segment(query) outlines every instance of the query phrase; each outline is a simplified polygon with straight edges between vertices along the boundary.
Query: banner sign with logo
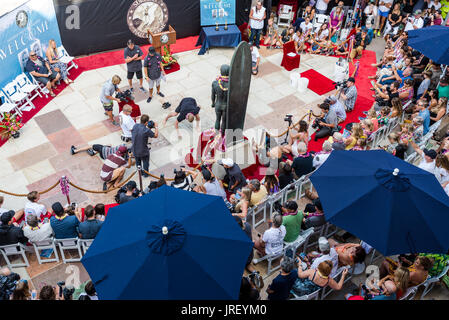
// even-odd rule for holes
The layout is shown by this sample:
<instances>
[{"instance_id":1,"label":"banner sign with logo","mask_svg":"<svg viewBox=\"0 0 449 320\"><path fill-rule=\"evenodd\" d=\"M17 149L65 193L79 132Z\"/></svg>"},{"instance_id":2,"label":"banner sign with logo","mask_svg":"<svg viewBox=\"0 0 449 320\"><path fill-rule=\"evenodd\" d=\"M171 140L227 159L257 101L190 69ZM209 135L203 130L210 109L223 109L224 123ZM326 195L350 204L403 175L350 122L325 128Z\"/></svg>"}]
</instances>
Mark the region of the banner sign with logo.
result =
<instances>
[{"instance_id":1,"label":"banner sign with logo","mask_svg":"<svg viewBox=\"0 0 449 320\"><path fill-rule=\"evenodd\" d=\"M236 14L235 10L236 6L236 0L200 0L201 14L201 26L207 26L219 24L219 25L228 24L235 24L235 18Z\"/></svg>"},{"instance_id":2,"label":"banner sign with logo","mask_svg":"<svg viewBox=\"0 0 449 320\"><path fill-rule=\"evenodd\" d=\"M79 0L75 1L63 0L53 0L60 29L60 33L66 50L73 56L87 54L126 47L127 40L132 39L137 44L143 45L148 43L147 31L150 30L154 33L168 30L170 24L175 29L178 38L198 35L200 31L200 0Z\"/></svg>"},{"instance_id":3,"label":"banner sign with logo","mask_svg":"<svg viewBox=\"0 0 449 320\"><path fill-rule=\"evenodd\" d=\"M45 53L48 47L49 40L54 39L58 47L61 45L61 40L58 25L52 0L30 0L8 13L0 17L0 67L2 71L0 74L0 86L3 87L23 71L29 55L29 51L34 51L40 56L45 57Z\"/></svg>"}]
</instances>

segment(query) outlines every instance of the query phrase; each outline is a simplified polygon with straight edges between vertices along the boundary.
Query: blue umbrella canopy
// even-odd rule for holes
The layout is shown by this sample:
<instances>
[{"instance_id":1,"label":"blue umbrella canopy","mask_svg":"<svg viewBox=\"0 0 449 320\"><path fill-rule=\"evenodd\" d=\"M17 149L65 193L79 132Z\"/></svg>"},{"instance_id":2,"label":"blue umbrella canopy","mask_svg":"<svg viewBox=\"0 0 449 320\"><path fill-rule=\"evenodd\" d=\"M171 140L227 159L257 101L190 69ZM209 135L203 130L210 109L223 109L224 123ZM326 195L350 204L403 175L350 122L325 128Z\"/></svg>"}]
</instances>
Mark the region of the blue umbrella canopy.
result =
<instances>
[{"instance_id":1,"label":"blue umbrella canopy","mask_svg":"<svg viewBox=\"0 0 449 320\"><path fill-rule=\"evenodd\" d=\"M414 49L420 52L430 59L440 64L449 65L449 27L436 25L432 26L408 31L408 45Z\"/></svg>"},{"instance_id":2,"label":"blue umbrella canopy","mask_svg":"<svg viewBox=\"0 0 449 320\"><path fill-rule=\"evenodd\" d=\"M326 219L330 222L352 233L372 246L385 255L426 252L427 253L446 253L449 247L449 198L437 180L435 176L382 150L362 151L336 151L332 152L327 160L310 178L320 197Z\"/></svg>"},{"instance_id":3,"label":"blue umbrella canopy","mask_svg":"<svg viewBox=\"0 0 449 320\"><path fill-rule=\"evenodd\" d=\"M212 196L180 190L168 186L164 186L142 197L110 209L108 216L95 240L81 261L92 279L100 299L154 299L158 300L173 299L238 299L242 274L253 245L251 241L238 225L226 207L221 197Z\"/></svg>"}]
</instances>

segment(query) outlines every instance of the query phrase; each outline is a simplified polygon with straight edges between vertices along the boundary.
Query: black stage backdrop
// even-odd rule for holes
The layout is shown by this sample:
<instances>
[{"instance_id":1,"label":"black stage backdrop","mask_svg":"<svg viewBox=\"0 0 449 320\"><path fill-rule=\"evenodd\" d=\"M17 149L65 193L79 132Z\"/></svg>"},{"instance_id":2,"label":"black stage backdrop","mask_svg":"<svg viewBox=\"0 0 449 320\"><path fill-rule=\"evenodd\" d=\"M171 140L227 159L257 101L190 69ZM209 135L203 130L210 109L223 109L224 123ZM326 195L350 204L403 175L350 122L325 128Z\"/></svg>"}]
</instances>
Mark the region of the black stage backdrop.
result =
<instances>
[{"instance_id":1,"label":"black stage backdrop","mask_svg":"<svg viewBox=\"0 0 449 320\"><path fill-rule=\"evenodd\" d=\"M130 31L127 22L128 9L135 3L155 2L165 4L168 10L168 20L166 26L170 25L176 30L178 38L198 35L201 29L200 24L200 0L194 0L78 0L53 0L63 44L67 51L74 56L82 55L125 47L128 39L133 39L136 44L148 44L148 40L137 36ZM239 25L248 21L249 11L251 0L236 0L236 24ZM66 24L73 12L73 6L77 6L79 10L79 29L69 29Z\"/></svg>"}]
</instances>

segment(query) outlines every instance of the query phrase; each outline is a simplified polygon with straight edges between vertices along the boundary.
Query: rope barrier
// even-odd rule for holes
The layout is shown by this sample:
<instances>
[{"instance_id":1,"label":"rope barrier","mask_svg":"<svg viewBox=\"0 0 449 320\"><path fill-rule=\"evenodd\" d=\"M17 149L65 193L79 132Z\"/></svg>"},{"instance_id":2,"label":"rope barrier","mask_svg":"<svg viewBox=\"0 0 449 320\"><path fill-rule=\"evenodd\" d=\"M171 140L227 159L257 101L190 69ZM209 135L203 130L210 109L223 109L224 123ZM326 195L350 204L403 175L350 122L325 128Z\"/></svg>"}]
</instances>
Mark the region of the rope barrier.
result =
<instances>
[{"instance_id":1,"label":"rope barrier","mask_svg":"<svg viewBox=\"0 0 449 320\"><path fill-rule=\"evenodd\" d=\"M68 183L75 188L81 191L89 193L96 193L98 194L103 193L105 194L115 190L119 189L131 179L137 172L138 171L134 171L131 175L116 187L109 189L105 191L101 190L102 191L91 190L85 189L76 185L69 181Z\"/></svg>"},{"instance_id":2,"label":"rope barrier","mask_svg":"<svg viewBox=\"0 0 449 320\"><path fill-rule=\"evenodd\" d=\"M27 194L19 194L5 191L0 189L0 193L2 193L13 196L20 197L26 197L28 196L28 192ZM40 194L44 194L47 193L53 189L57 186L58 186L60 182L59 179L56 183L47 189L41 192L37 192Z\"/></svg>"},{"instance_id":3,"label":"rope barrier","mask_svg":"<svg viewBox=\"0 0 449 320\"><path fill-rule=\"evenodd\" d=\"M153 178L158 179L159 181L160 177L158 177L143 169L142 168L142 172L146 173L147 174ZM191 171L194 171L201 167L201 164L199 164ZM175 180L171 178L167 178L164 180L169 181L173 181ZM190 175L189 173L186 175Z\"/></svg>"}]
</instances>

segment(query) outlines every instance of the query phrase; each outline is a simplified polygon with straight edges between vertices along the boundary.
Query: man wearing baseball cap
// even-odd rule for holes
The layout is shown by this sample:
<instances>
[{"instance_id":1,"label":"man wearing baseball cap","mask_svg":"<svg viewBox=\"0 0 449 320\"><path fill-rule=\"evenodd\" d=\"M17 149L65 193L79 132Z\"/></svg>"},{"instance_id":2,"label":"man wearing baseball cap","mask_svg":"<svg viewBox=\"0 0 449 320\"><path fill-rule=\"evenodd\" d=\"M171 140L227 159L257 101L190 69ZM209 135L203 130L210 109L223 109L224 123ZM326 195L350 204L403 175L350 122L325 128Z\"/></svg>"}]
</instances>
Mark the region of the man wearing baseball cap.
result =
<instances>
[{"instance_id":1,"label":"man wearing baseball cap","mask_svg":"<svg viewBox=\"0 0 449 320\"><path fill-rule=\"evenodd\" d=\"M354 108L357 97L357 89L355 85L355 78L351 77L349 77L347 81L347 83L346 87L342 89L342 92L340 96L342 100L343 99L346 111L352 111Z\"/></svg>"},{"instance_id":2,"label":"man wearing baseball cap","mask_svg":"<svg viewBox=\"0 0 449 320\"><path fill-rule=\"evenodd\" d=\"M437 156L437 152L435 150L426 148L422 150L419 147L415 142L411 141L411 144L414 149L422 158L421 162L419 163L418 167L430 173L435 174L436 172L436 167L435 160Z\"/></svg>"},{"instance_id":3,"label":"man wearing baseball cap","mask_svg":"<svg viewBox=\"0 0 449 320\"><path fill-rule=\"evenodd\" d=\"M124 175L125 171L125 164L128 162L124 159L128 150L126 146L123 145L118 148L117 152L112 154L108 156L103 165L101 170L100 177L104 181L103 186L103 190L105 191L113 187L118 187L118 186ZM131 167L131 157L129 157L127 169Z\"/></svg>"},{"instance_id":4,"label":"man wearing baseball cap","mask_svg":"<svg viewBox=\"0 0 449 320\"><path fill-rule=\"evenodd\" d=\"M165 95L160 92L160 85L162 78L166 76L166 74L162 66L162 59L161 55L157 53L154 47L150 47L148 50L148 54L144 60L144 68L145 78L149 84L149 98L147 99L147 103L150 103L152 99L154 86L156 85L157 90L157 94L162 97Z\"/></svg>"},{"instance_id":5,"label":"man wearing baseball cap","mask_svg":"<svg viewBox=\"0 0 449 320\"><path fill-rule=\"evenodd\" d=\"M404 30L405 32L422 28L424 25L424 21L421 16L422 16L422 11L420 10L416 10L413 17L409 17L406 25Z\"/></svg>"}]
</instances>

